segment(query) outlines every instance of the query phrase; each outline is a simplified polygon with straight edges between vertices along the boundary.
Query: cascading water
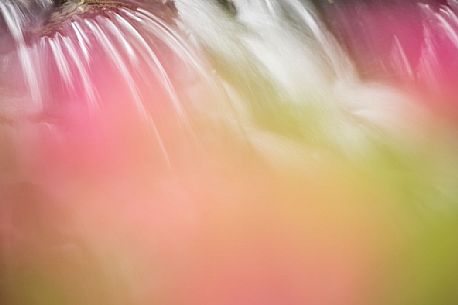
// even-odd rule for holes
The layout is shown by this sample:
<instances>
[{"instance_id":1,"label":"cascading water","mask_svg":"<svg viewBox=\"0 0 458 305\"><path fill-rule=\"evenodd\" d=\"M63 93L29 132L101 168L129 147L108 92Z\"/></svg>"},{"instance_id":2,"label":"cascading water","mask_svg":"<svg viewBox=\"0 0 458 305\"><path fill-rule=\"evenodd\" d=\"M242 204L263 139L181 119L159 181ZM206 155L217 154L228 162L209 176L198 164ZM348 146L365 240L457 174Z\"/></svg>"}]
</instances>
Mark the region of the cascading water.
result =
<instances>
[{"instance_id":1,"label":"cascading water","mask_svg":"<svg viewBox=\"0 0 458 305\"><path fill-rule=\"evenodd\" d=\"M379 1L231 0L0 0L0 275L0 303L8 305L63 304L222 304L279 305L454 304L457 266L458 169L453 81L458 37L457 2L417 1L383 3Z\"/></svg>"}]
</instances>

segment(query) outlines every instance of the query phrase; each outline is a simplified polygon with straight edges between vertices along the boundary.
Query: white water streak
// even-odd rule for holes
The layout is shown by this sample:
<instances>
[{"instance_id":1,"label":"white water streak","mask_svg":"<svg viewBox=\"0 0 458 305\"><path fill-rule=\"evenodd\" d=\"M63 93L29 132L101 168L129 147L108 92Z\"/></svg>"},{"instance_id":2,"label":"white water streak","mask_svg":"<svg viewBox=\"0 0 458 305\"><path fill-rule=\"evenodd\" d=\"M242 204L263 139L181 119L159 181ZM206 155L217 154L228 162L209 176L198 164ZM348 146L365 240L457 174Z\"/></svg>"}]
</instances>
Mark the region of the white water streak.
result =
<instances>
[{"instance_id":1,"label":"white water streak","mask_svg":"<svg viewBox=\"0 0 458 305\"><path fill-rule=\"evenodd\" d=\"M18 46L18 54L22 72L26 80L29 89L32 102L35 103L37 108L41 110L42 104L42 96L40 90L39 80L37 74L38 68L33 64L37 62L37 57L34 61L32 50L26 46L21 26L21 18L17 9L13 5L8 2L4 2L0 1L0 13L2 13L7 26Z\"/></svg>"},{"instance_id":2,"label":"white water streak","mask_svg":"<svg viewBox=\"0 0 458 305\"><path fill-rule=\"evenodd\" d=\"M125 51L129 59L132 64L138 67L139 63L137 55L132 46L130 42L127 41L125 33L124 33L115 25L113 21L108 18L104 18L98 17L97 20L100 23L104 23L109 32L115 37ZM110 14L110 18L112 15L114 14Z\"/></svg>"},{"instance_id":3,"label":"white water streak","mask_svg":"<svg viewBox=\"0 0 458 305\"><path fill-rule=\"evenodd\" d=\"M60 33L57 33L54 38L45 38L46 42L50 45L52 53L54 57L56 65L62 78L64 81L66 88L70 89L74 94L75 90L73 83L73 80L66 56L62 49L61 43L62 41L62 37Z\"/></svg>"},{"instance_id":4,"label":"white water streak","mask_svg":"<svg viewBox=\"0 0 458 305\"><path fill-rule=\"evenodd\" d=\"M349 59L344 54L335 40L331 39L331 34L326 31L326 27L318 21L316 17L304 6L304 4L297 0L285 0L285 2L289 4L294 11L298 13L300 17L305 24L312 32L314 36L321 45L321 49L326 55L330 61L337 77L341 79L351 79L355 78L354 69Z\"/></svg>"},{"instance_id":5,"label":"white water streak","mask_svg":"<svg viewBox=\"0 0 458 305\"><path fill-rule=\"evenodd\" d=\"M97 101L95 90L93 86L86 67L77 52L74 44L72 40L67 37L63 37L63 43L73 62L78 71L78 73L83 85L83 87L88 98L90 108L94 110L99 108Z\"/></svg>"},{"instance_id":6,"label":"white water streak","mask_svg":"<svg viewBox=\"0 0 458 305\"><path fill-rule=\"evenodd\" d=\"M166 90L170 98L177 113L182 121L186 120L185 119L185 112L178 97L175 92L176 91L167 73L161 63L161 62L144 38L127 20L116 13L115 18L119 23L122 26L131 34L140 45L138 49L144 57L146 62L150 68L157 77L162 84ZM143 52L145 50L146 54Z\"/></svg>"},{"instance_id":7,"label":"white water streak","mask_svg":"<svg viewBox=\"0 0 458 305\"><path fill-rule=\"evenodd\" d=\"M141 9L134 13L126 9L121 9L121 11L129 17L139 22L150 32L158 37L182 59L184 63L190 64L202 77L208 75L208 71L198 59L199 57L188 47L186 42L178 35L169 30L167 26L157 17L145 10Z\"/></svg>"},{"instance_id":8,"label":"white water streak","mask_svg":"<svg viewBox=\"0 0 458 305\"><path fill-rule=\"evenodd\" d=\"M439 22L439 23L443 28L446 34L457 49L458 49L458 36L455 29L451 26L451 25L440 13L436 14L436 17ZM442 7L441 12L444 14L449 16L450 17L454 15L450 10L444 10Z\"/></svg>"},{"instance_id":9,"label":"white water streak","mask_svg":"<svg viewBox=\"0 0 458 305\"><path fill-rule=\"evenodd\" d=\"M105 50L106 55L109 57L112 62L120 71L122 76L126 82L130 92L134 100L137 110L142 117L145 121L150 123L151 127L160 147L161 150L168 164L171 164L169 156L166 149L159 131L154 121L151 117L147 112L131 74L121 56L110 40L103 31L98 24L91 20L84 20L86 24L91 30L100 42L100 44Z\"/></svg>"},{"instance_id":10,"label":"white water streak","mask_svg":"<svg viewBox=\"0 0 458 305\"><path fill-rule=\"evenodd\" d=\"M85 59L88 64L90 60L90 58L88 48L89 40L85 33L84 32L81 28L79 24L80 20L78 17L74 22L72 22L71 26L76 36L76 39Z\"/></svg>"}]
</instances>

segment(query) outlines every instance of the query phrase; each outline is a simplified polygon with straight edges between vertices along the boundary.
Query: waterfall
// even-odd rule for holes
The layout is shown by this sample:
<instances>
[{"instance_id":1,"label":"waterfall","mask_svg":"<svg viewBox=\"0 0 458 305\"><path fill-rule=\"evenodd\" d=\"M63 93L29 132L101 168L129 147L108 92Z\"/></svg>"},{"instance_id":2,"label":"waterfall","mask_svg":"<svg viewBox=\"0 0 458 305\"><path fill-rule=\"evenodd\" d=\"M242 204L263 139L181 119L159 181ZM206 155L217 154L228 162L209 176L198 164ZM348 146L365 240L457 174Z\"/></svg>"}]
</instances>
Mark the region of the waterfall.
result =
<instances>
[{"instance_id":1,"label":"waterfall","mask_svg":"<svg viewBox=\"0 0 458 305\"><path fill-rule=\"evenodd\" d=\"M0 0L0 304L177 305L341 305L456 304L458 168L456 129L456 91L458 48L458 1L308 0Z\"/></svg>"}]
</instances>

